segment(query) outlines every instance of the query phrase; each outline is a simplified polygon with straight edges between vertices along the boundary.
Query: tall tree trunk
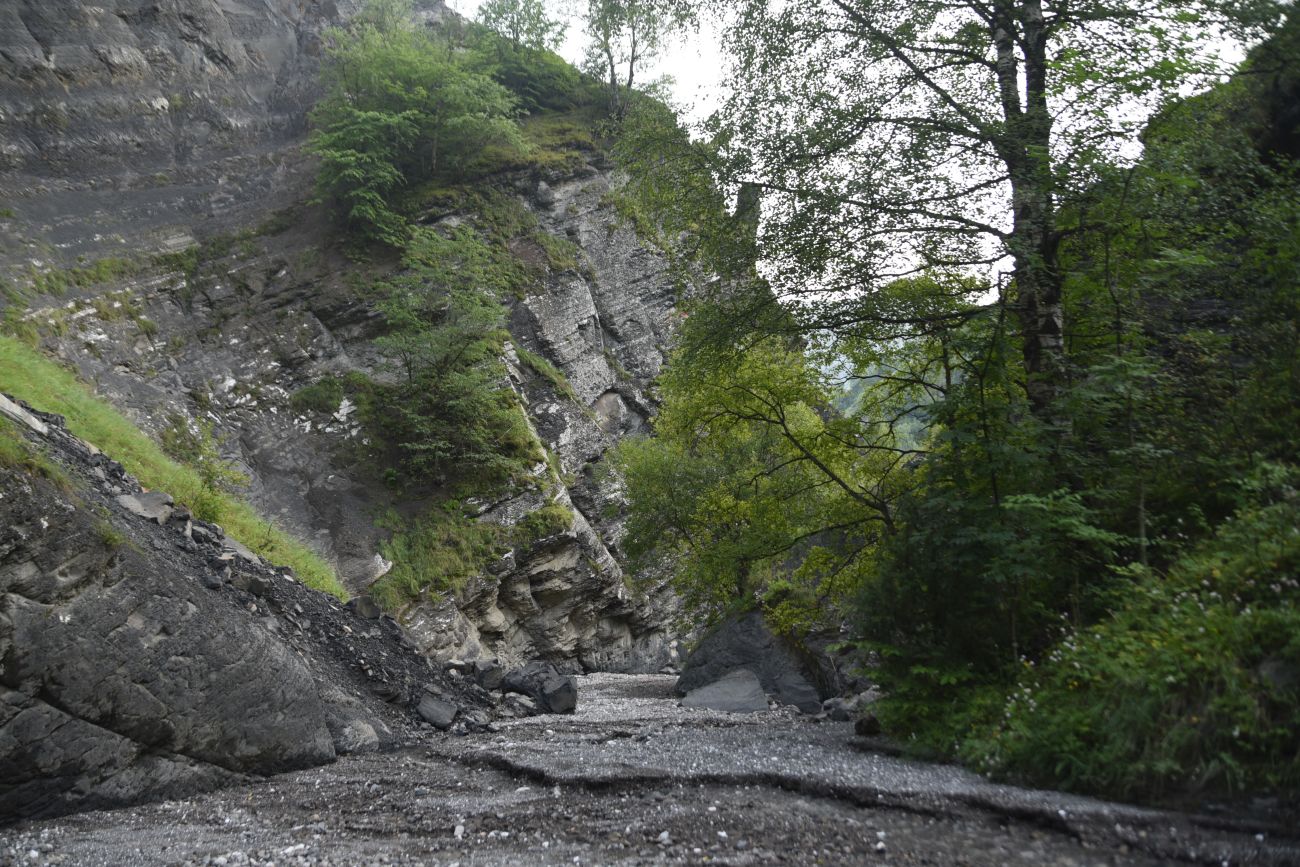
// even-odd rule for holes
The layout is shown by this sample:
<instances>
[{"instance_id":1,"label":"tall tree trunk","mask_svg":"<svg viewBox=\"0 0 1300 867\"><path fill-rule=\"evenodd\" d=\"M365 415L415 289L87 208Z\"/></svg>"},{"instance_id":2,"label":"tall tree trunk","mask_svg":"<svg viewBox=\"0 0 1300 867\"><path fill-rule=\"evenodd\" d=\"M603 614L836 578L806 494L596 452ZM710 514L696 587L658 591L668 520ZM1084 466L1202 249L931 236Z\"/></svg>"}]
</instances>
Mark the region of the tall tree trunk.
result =
<instances>
[{"instance_id":1,"label":"tall tree trunk","mask_svg":"<svg viewBox=\"0 0 1300 867\"><path fill-rule=\"evenodd\" d=\"M1053 421L1051 408L1063 385L1065 366L1063 286L1057 259L1058 235L1053 190L1051 146L1052 118L1047 105L1047 30L1040 0L1002 0L996 4L991 33L997 54L996 65L1005 129L997 148L1008 169L1012 190L1013 224L1009 245L1015 268L1016 308L1022 333L1027 395L1034 414L1046 421ZM1018 49L1023 57L1023 106L1021 100Z\"/></svg>"}]
</instances>

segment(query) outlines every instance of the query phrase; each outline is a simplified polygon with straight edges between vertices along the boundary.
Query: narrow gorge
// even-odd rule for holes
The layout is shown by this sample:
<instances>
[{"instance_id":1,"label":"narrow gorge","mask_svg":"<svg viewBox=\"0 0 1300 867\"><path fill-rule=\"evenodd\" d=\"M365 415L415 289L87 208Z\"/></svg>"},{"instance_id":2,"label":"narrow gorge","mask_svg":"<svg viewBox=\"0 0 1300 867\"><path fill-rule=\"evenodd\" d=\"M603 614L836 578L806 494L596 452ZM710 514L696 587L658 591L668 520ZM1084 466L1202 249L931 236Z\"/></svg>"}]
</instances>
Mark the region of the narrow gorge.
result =
<instances>
[{"instance_id":1,"label":"narrow gorge","mask_svg":"<svg viewBox=\"0 0 1300 867\"><path fill-rule=\"evenodd\" d=\"M307 0L0 0L0 866L37 864L1298 864L1296 568L1296 158L1300 33L1291 4L1143 0L1132 9L1013 0L897 7L871 3L668 0ZM706 120L679 98L688 63L720 66ZM1211 31L1247 59L1195 55Z\"/></svg>"}]
</instances>

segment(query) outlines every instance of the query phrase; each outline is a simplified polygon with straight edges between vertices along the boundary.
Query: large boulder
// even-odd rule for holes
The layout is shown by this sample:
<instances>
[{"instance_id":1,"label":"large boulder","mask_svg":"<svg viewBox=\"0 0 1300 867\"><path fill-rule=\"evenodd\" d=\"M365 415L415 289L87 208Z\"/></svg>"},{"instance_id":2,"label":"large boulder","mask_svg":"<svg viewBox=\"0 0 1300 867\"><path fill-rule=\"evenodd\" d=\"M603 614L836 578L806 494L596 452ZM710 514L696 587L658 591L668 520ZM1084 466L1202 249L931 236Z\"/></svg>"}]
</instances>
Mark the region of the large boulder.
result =
<instances>
[{"instance_id":1,"label":"large boulder","mask_svg":"<svg viewBox=\"0 0 1300 867\"><path fill-rule=\"evenodd\" d=\"M156 551L124 543L88 505L49 482L0 465L0 695L0 815L33 815L115 804L146 796L163 796L248 773L267 774L331 761L336 754L325 711L308 666L270 630L224 594L215 593Z\"/></svg>"},{"instance_id":2,"label":"large boulder","mask_svg":"<svg viewBox=\"0 0 1300 867\"><path fill-rule=\"evenodd\" d=\"M403 744L414 730L420 695L433 691L464 718L478 718L488 699L478 688L430 670L391 619L365 620L328 595L306 588L287 571L225 552L227 539L219 527L192 520L182 505L166 523L135 508L166 497L148 497L122 467L64 430L62 420L0 398L0 433L7 447L0 455L0 822L181 795L240 779L330 762L338 755ZM43 457L25 460L14 449Z\"/></svg>"},{"instance_id":3,"label":"large boulder","mask_svg":"<svg viewBox=\"0 0 1300 867\"><path fill-rule=\"evenodd\" d=\"M691 708L701 708L736 713L750 713L768 711L768 698L757 676L750 669L742 668L731 671L715 682L691 690L682 700L682 705Z\"/></svg>"},{"instance_id":4,"label":"large boulder","mask_svg":"<svg viewBox=\"0 0 1300 867\"><path fill-rule=\"evenodd\" d=\"M564 675L552 664L538 661L507 672L502 679L501 686L503 690L528 696L536 703L539 713L567 714L575 712L577 700L577 687L574 678Z\"/></svg>"},{"instance_id":5,"label":"large boulder","mask_svg":"<svg viewBox=\"0 0 1300 867\"><path fill-rule=\"evenodd\" d=\"M775 634L766 624L760 612L754 611L725 620L706 635L686 660L676 686L679 695L685 695L738 669L747 669L756 676L763 689L781 703L795 706L805 713L820 713L823 700L838 693L838 684L833 666L817 654Z\"/></svg>"}]
</instances>

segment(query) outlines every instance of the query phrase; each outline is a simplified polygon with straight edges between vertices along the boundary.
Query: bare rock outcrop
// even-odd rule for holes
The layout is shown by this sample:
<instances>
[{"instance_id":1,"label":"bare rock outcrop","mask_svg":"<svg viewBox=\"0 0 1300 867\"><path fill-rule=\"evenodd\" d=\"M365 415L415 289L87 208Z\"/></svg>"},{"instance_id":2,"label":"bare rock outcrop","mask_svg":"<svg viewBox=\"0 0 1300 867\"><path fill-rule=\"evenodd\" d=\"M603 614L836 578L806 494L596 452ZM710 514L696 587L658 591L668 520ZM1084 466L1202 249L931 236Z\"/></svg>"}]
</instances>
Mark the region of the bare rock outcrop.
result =
<instances>
[{"instance_id":1,"label":"bare rock outcrop","mask_svg":"<svg viewBox=\"0 0 1300 867\"><path fill-rule=\"evenodd\" d=\"M399 745L415 730L418 699L432 691L472 713L488 705L486 695L447 677L414 652L392 620L367 621L251 554L240 556L218 527L197 522L183 512L142 514L120 500L152 500L119 465L64 431L58 417L40 416L3 400L0 424L18 424L44 456L32 466L0 462L0 818L52 814L192 791L253 774L263 775L332 761L338 754Z\"/></svg>"},{"instance_id":2,"label":"bare rock outcrop","mask_svg":"<svg viewBox=\"0 0 1300 867\"><path fill-rule=\"evenodd\" d=\"M58 0L7 0L0 7L0 188L18 220L8 243L62 261L184 246L195 237L256 224L272 209L298 201L311 182L311 165L300 152L308 113L316 98L322 30L345 21L361 0ZM447 12L441 0L420 0L419 7L435 19Z\"/></svg>"}]
</instances>

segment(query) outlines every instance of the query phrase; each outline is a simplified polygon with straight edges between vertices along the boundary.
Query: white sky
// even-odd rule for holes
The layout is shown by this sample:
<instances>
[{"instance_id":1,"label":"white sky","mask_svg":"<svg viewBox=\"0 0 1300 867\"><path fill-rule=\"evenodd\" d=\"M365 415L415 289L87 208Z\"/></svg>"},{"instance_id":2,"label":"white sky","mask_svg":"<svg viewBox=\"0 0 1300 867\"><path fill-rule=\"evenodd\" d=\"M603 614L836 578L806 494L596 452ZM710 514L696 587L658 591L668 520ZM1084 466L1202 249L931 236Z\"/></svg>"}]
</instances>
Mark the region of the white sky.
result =
<instances>
[{"instance_id":1,"label":"white sky","mask_svg":"<svg viewBox=\"0 0 1300 867\"><path fill-rule=\"evenodd\" d=\"M724 72L718 30L714 22L702 22L699 30L677 35L657 59L644 70L636 73L642 84L666 75L673 79L672 98L690 122L699 122L718 106L721 81ZM583 32L579 15L569 15L566 39L558 53L576 66L581 63L587 38ZM466 18L475 19L481 0L446 0L448 6ZM563 14L554 11L560 4L548 1L547 5L560 18Z\"/></svg>"}]
</instances>

